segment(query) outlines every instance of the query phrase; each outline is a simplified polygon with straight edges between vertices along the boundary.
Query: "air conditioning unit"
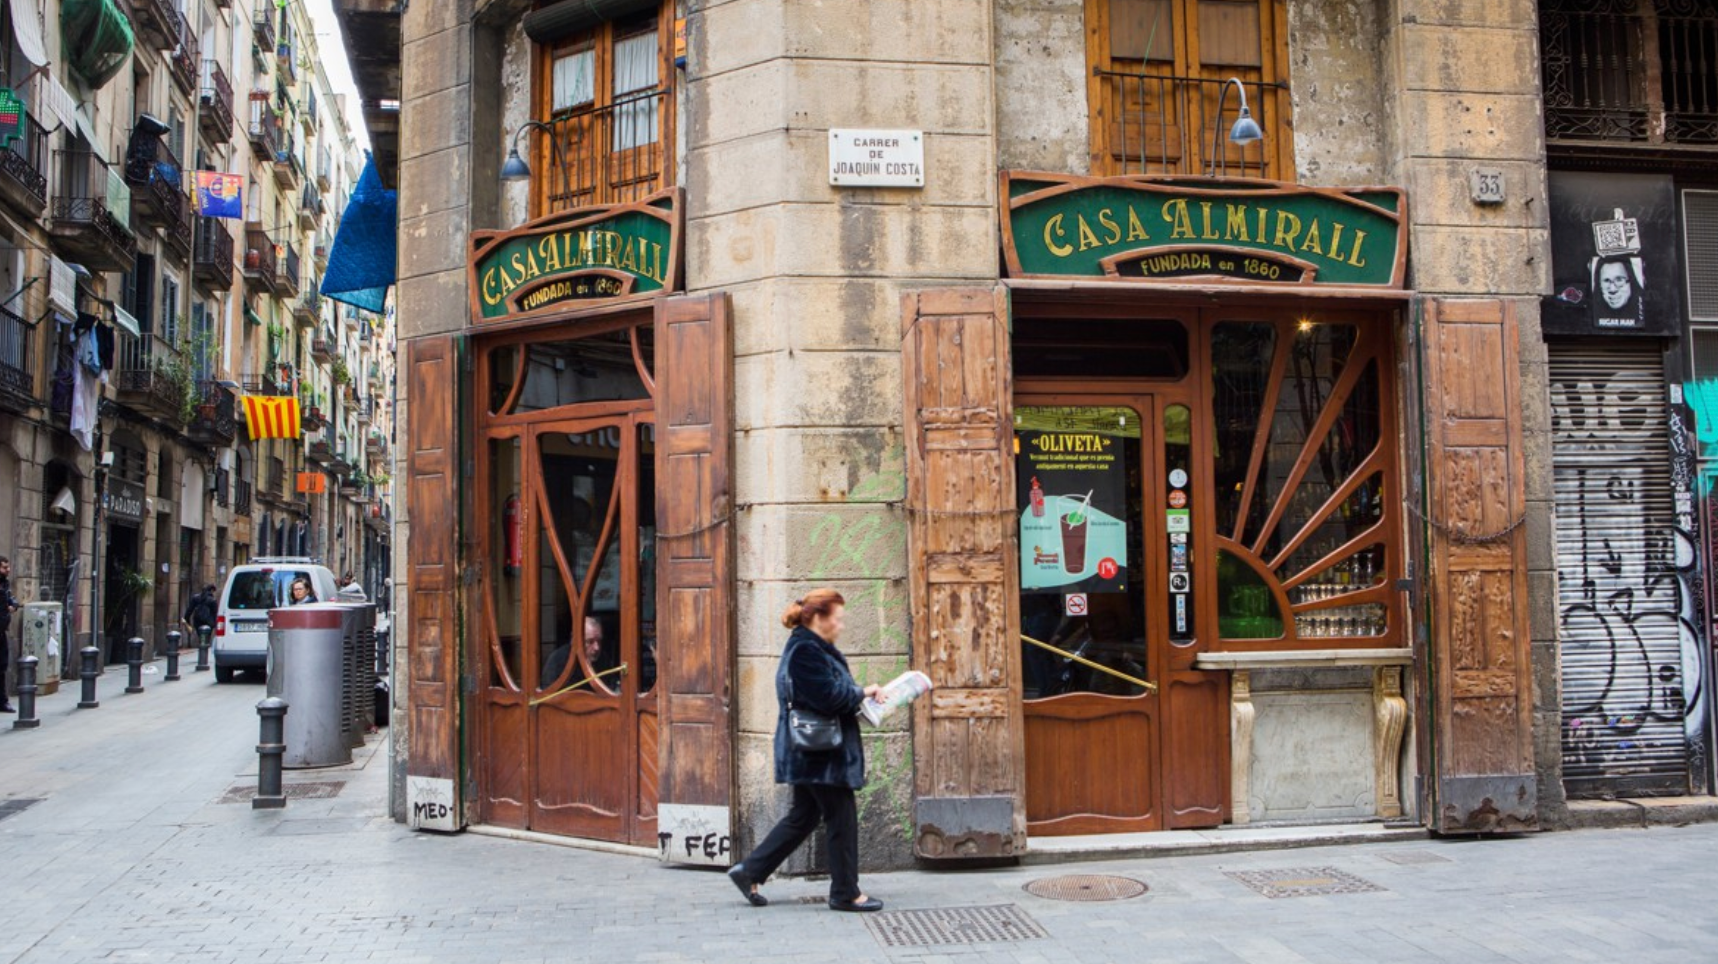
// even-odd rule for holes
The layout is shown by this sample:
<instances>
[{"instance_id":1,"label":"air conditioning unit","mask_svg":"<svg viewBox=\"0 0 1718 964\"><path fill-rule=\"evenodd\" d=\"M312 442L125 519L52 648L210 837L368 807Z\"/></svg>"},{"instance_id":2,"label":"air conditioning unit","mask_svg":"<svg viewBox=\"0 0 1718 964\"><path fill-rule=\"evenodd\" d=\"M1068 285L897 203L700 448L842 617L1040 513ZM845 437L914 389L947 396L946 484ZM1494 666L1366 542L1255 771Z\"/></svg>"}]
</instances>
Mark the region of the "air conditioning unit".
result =
<instances>
[{"instance_id":1,"label":"air conditioning unit","mask_svg":"<svg viewBox=\"0 0 1718 964\"><path fill-rule=\"evenodd\" d=\"M14 618L14 628L20 630L21 656L35 656L38 660L37 674L38 696L57 693L61 679L64 645L63 604L58 602L29 602Z\"/></svg>"}]
</instances>

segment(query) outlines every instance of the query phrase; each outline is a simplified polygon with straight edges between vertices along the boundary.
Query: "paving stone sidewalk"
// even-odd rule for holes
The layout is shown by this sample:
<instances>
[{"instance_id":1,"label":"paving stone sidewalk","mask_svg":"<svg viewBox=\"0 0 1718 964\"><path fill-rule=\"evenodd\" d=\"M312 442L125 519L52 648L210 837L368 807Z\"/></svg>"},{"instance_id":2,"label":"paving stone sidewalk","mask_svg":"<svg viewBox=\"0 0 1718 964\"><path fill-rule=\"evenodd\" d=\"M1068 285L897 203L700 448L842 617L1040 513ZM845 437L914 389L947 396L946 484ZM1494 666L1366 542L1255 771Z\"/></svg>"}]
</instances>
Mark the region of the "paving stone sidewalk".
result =
<instances>
[{"instance_id":1,"label":"paving stone sidewalk","mask_svg":"<svg viewBox=\"0 0 1718 964\"><path fill-rule=\"evenodd\" d=\"M909 872L866 877L865 887L902 912L985 907L985 919L1014 914L1020 939L930 946L890 942L933 936L934 921L836 915L822 907L823 883L808 879L771 882L772 908L753 910L715 872L662 868L650 860L472 835L438 837L408 832L386 819L385 736L376 738L349 767L290 774L290 782L338 785L332 798L292 800L284 811L253 811L231 790L254 783L257 684L214 685L206 673L167 685L150 673L147 694L122 696L123 676L107 674L98 710L76 711L74 693L44 698L41 730L0 729L0 963L159 962L447 962L451 964L599 962L1003 962L1009 964L1440 962L1668 962L1718 960L1718 827L1549 834L1493 841L1433 841L966 872ZM1027 893L1024 884L1065 874L1115 874L1147 883L1145 896L1110 902L1052 901Z\"/></svg>"}]
</instances>

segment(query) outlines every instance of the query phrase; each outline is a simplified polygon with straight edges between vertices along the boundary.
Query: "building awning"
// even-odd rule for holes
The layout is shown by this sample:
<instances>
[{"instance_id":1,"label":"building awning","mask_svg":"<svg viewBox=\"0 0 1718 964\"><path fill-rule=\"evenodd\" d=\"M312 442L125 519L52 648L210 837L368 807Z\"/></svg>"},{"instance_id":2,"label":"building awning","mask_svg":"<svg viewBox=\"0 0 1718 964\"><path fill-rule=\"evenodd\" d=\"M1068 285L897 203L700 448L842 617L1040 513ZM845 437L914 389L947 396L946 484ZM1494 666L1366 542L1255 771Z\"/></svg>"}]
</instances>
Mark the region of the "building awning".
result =
<instances>
[{"instance_id":1,"label":"building awning","mask_svg":"<svg viewBox=\"0 0 1718 964\"><path fill-rule=\"evenodd\" d=\"M10 0L9 7L14 40L20 51L31 64L41 67L49 63L40 25L36 17L35 4L24 0Z\"/></svg>"},{"instance_id":2,"label":"building awning","mask_svg":"<svg viewBox=\"0 0 1718 964\"><path fill-rule=\"evenodd\" d=\"M112 0L63 0L61 15L62 37L71 67L94 88L100 88L117 75L132 52L135 40L129 15Z\"/></svg>"},{"instance_id":3,"label":"building awning","mask_svg":"<svg viewBox=\"0 0 1718 964\"><path fill-rule=\"evenodd\" d=\"M527 35L533 42L541 44L557 42L605 22L615 20L631 14L656 9L659 5L657 0L562 0L526 14L522 26Z\"/></svg>"},{"instance_id":4,"label":"building awning","mask_svg":"<svg viewBox=\"0 0 1718 964\"><path fill-rule=\"evenodd\" d=\"M383 186L372 155L367 162L340 222L330 254L320 290L323 295L333 300L376 313L384 311L389 288L396 282L397 262L397 193Z\"/></svg>"},{"instance_id":5,"label":"building awning","mask_svg":"<svg viewBox=\"0 0 1718 964\"><path fill-rule=\"evenodd\" d=\"M248 303L244 308L244 318L249 324L259 327L265 326L265 321Z\"/></svg>"},{"instance_id":6,"label":"building awning","mask_svg":"<svg viewBox=\"0 0 1718 964\"><path fill-rule=\"evenodd\" d=\"M75 100L53 72L48 72L43 75L43 82L39 89L41 98L47 112L57 119L61 127L68 130L76 128L78 123Z\"/></svg>"},{"instance_id":7,"label":"building awning","mask_svg":"<svg viewBox=\"0 0 1718 964\"><path fill-rule=\"evenodd\" d=\"M122 330L135 337L141 337L142 333L138 320L118 304L113 304L114 323Z\"/></svg>"}]
</instances>

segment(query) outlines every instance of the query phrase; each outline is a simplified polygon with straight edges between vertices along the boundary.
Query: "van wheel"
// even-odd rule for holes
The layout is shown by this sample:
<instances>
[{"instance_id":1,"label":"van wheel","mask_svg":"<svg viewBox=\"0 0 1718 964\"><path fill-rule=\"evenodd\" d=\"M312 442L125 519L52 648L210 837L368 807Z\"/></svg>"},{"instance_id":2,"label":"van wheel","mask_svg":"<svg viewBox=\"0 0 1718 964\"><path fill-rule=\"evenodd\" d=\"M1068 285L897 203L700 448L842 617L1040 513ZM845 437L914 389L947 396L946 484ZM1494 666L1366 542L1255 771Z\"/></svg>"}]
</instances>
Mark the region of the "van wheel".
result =
<instances>
[{"instance_id":1,"label":"van wheel","mask_svg":"<svg viewBox=\"0 0 1718 964\"><path fill-rule=\"evenodd\" d=\"M215 668L215 678L218 683L230 683L234 681L236 676L236 669L232 667L222 666L217 665Z\"/></svg>"}]
</instances>

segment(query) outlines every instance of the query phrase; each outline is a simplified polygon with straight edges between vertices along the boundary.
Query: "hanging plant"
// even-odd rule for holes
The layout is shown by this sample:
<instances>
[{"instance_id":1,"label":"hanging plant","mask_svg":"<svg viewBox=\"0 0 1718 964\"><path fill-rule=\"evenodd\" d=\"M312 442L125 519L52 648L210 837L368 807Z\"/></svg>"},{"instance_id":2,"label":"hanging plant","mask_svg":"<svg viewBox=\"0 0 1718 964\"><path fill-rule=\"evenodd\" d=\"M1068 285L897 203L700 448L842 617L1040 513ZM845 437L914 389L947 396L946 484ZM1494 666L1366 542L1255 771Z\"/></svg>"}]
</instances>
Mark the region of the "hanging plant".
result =
<instances>
[{"instance_id":1,"label":"hanging plant","mask_svg":"<svg viewBox=\"0 0 1718 964\"><path fill-rule=\"evenodd\" d=\"M333 365L333 378L337 386L344 386L351 382L352 375L344 357L335 358Z\"/></svg>"}]
</instances>

